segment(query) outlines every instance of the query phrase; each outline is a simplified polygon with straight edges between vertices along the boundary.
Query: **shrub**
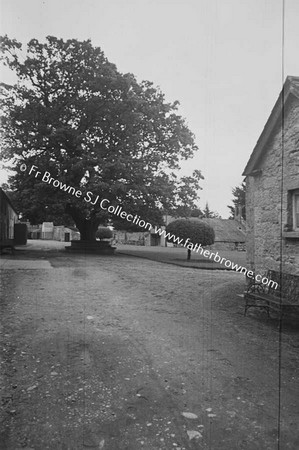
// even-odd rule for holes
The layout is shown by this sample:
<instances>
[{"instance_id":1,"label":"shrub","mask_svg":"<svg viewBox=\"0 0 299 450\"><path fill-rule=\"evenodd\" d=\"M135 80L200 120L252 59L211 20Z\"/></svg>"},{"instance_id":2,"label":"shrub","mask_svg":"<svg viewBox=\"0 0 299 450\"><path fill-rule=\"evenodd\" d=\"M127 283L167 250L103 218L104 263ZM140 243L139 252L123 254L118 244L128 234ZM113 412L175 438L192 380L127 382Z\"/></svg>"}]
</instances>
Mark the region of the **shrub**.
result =
<instances>
[{"instance_id":1,"label":"shrub","mask_svg":"<svg viewBox=\"0 0 299 450\"><path fill-rule=\"evenodd\" d=\"M111 239L113 236L112 230L110 228L106 227L99 227L97 231L96 232L96 238L102 240L107 239Z\"/></svg>"},{"instance_id":2,"label":"shrub","mask_svg":"<svg viewBox=\"0 0 299 450\"><path fill-rule=\"evenodd\" d=\"M188 244L185 245L188 251L187 258L189 260L191 256L191 245L200 244L203 246L210 245L214 243L215 235L214 231L212 227L206 223L200 220L192 219L179 219L170 223L166 228L166 232L172 234L177 238L185 240L182 244L189 238ZM173 240L169 239L170 242L174 242Z\"/></svg>"}]
</instances>

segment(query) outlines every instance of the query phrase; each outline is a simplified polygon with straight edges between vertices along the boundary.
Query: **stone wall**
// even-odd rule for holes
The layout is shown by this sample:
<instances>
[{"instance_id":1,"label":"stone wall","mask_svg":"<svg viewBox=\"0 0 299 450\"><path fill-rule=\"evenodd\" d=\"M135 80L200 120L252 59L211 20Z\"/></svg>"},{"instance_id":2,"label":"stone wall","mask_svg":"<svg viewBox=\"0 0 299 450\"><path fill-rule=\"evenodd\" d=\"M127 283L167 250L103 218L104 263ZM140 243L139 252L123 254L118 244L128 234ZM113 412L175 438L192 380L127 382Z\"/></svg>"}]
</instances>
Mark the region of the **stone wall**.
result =
<instances>
[{"instance_id":1,"label":"stone wall","mask_svg":"<svg viewBox=\"0 0 299 450\"><path fill-rule=\"evenodd\" d=\"M299 239L287 239L283 230L289 219L289 213L288 190L299 189L299 100L294 97L285 110L283 133L281 120L280 120L263 150L263 158L260 164L261 172L253 176L246 176L246 206L247 228L247 239L246 243L248 268L255 268L257 273L264 273L267 269L281 270L286 273L299 274ZM282 147L284 150L282 158Z\"/></svg>"},{"instance_id":2,"label":"stone wall","mask_svg":"<svg viewBox=\"0 0 299 450\"><path fill-rule=\"evenodd\" d=\"M228 242L216 241L215 243L208 247L211 248L213 250L218 250L227 251L225 250L232 251L245 251L245 243L232 242Z\"/></svg>"},{"instance_id":3,"label":"stone wall","mask_svg":"<svg viewBox=\"0 0 299 450\"><path fill-rule=\"evenodd\" d=\"M134 245L147 246L151 245L150 240L150 233L148 232L134 232L118 230L113 230L113 242L122 244Z\"/></svg>"},{"instance_id":4,"label":"stone wall","mask_svg":"<svg viewBox=\"0 0 299 450\"><path fill-rule=\"evenodd\" d=\"M69 228L64 226L54 226L53 231L52 239L54 240L61 241L66 241L66 234L68 234L69 241L70 240L80 240L80 233Z\"/></svg>"}]
</instances>

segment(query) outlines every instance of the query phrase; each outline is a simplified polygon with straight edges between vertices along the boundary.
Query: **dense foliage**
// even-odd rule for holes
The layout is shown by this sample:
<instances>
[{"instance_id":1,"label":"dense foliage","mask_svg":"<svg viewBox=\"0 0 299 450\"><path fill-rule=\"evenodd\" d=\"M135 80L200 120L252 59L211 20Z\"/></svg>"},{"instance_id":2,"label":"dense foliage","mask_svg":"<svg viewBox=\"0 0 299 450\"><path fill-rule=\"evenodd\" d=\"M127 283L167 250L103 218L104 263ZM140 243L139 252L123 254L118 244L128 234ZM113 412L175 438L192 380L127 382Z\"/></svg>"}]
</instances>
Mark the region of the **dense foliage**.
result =
<instances>
[{"instance_id":1,"label":"dense foliage","mask_svg":"<svg viewBox=\"0 0 299 450\"><path fill-rule=\"evenodd\" d=\"M202 218L221 218L219 214L217 212L210 210L208 203L207 201L205 207L203 210Z\"/></svg>"},{"instance_id":2,"label":"dense foliage","mask_svg":"<svg viewBox=\"0 0 299 450\"><path fill-rule=\"evenodd\" d=\"M238 186L232 189L232 193L234 197L232 201L233 202L233 206L228 206L229 209L231 214L230 217L232 220L235 216L236 211L245 221L246 219L246 198L245 200L246 192L246 183L242 182L241 186Z\"/></svg>"},{"instance_id":3,"label":"dense foliage","mask_svg":"<svg viewBox=\"0 0 299 450\"><path fill-rule=\"evenodd\" d=\"M202 247L205 246L214 244L215 235L214 231L212 227L206 223L200 220L194 219L179 219L170 223L166 228L166 232L172 234L176 237L186 240L189 238L194 247L194 245L199 243ZM189 243L186 247L188 251L188 258L190 260L191 250L187 247L191 245Z\"/></svg>"},{"instance_id":4,"label":"dense foliage","mask_svg":"<svg viewBox=\"0 0 299 450\"><path fill-rule=\"evenodd\" d=\"M111 239L113 237L113 233L111 229L107 227L99 227L96 232L96 238L102 240L107 239Z\"/></svg>"},{"instance_id":5,"label":"dense foliage","mask_svg":"<svg viewBox=\"0 0 299 450\"><path fill-rule=\"evenodd\" d=\"M162 92L149 81L137 82L133 74L121 74L113 63L109 62L100 47L93 47L90 41L64 40L48 35L44 44L33 38L28 44L25 53L20 43L5 36L1 38L2 60L17 76L18 82L13 86L2 84L2 160L11 161L16 172L10 179L10 189L15 192L14 199L24 218L38 224L45 219L45 206L47 206L47 219L59 223L66 220L65 213L70 214L81 233L81 239L95 239L95 233L100 223L105 224L110 214L100 208L101 199L108 198L114 206L121 204L127 212L138 213L144 220L162 222L160 210L174 211L179 207L193 208L198 197L199 183L203 177L198 169L191 176L177 177L181 160L191 158L197 150L193 135L182 118L177 114L178 102L166 103ZM83 192L80 198L53 186L53 182L46 182L41 179L46 170L54 179ZM34 164L41 175L35 176L36 172L29 175L29 168ZM28 170L20 171L25 163Z\"/></svg>"}]
</instances>

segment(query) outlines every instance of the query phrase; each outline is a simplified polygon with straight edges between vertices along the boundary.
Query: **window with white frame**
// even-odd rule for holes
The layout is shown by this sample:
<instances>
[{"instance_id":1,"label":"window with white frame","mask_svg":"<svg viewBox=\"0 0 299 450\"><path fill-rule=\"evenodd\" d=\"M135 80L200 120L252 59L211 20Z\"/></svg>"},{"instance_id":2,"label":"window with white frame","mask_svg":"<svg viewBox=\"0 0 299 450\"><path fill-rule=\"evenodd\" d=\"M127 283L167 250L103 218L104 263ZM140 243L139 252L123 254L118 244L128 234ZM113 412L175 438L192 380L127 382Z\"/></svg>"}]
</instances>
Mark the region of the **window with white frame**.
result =
<instances>
[{"instance_id":1,"label":"window with white frame","mask_svg":"<svg viewBox=\"0 0 299 450\"><path fill-rule=\"evenodd\" d=\"M293 218L292 216L293 222L293 230L299 231L299 189L294 191L293 190L292 201L292 212Z\"/></svg>"}]
</instances>

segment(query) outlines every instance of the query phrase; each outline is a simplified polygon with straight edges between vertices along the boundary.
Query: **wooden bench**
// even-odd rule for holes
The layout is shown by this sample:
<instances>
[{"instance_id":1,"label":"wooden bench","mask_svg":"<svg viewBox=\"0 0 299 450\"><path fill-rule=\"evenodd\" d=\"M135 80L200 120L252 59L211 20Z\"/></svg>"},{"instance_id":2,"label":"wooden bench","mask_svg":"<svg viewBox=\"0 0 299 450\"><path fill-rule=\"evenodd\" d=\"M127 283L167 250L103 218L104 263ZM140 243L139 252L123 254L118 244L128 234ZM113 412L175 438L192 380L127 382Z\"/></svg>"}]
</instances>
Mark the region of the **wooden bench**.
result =
<instances>
[{"instance_id":1,"label":"wooden bench","mask_svg":"<svg viewBox=\"0 0 299 450\"><path fill-rule=\"evenodd\" d=\"M6 239L8 240L4 240L0 241L0 253L1 255L4 249L9 249L13 255L14 253L14 240L12 239Z\"/></svg>"},{"instance_id":2,"label":"wooden bench","mask_svg":"<svg viewBox=\"0 0 299 450\"><path fill-rule=\"evenodd\" d=\"M249 285L243 296L245 300L245 307L244 314L246 317L247 310L252 307L259 308L266 310L268 317L270 317L270 309L277 311L281 319L285 312L295 309L299 307L299 276L282 273L272 270L268 270L266 277L279 285L277 289L272 286L267 286L257 282L254 279Z\"/></svg>"}]
</instances>

